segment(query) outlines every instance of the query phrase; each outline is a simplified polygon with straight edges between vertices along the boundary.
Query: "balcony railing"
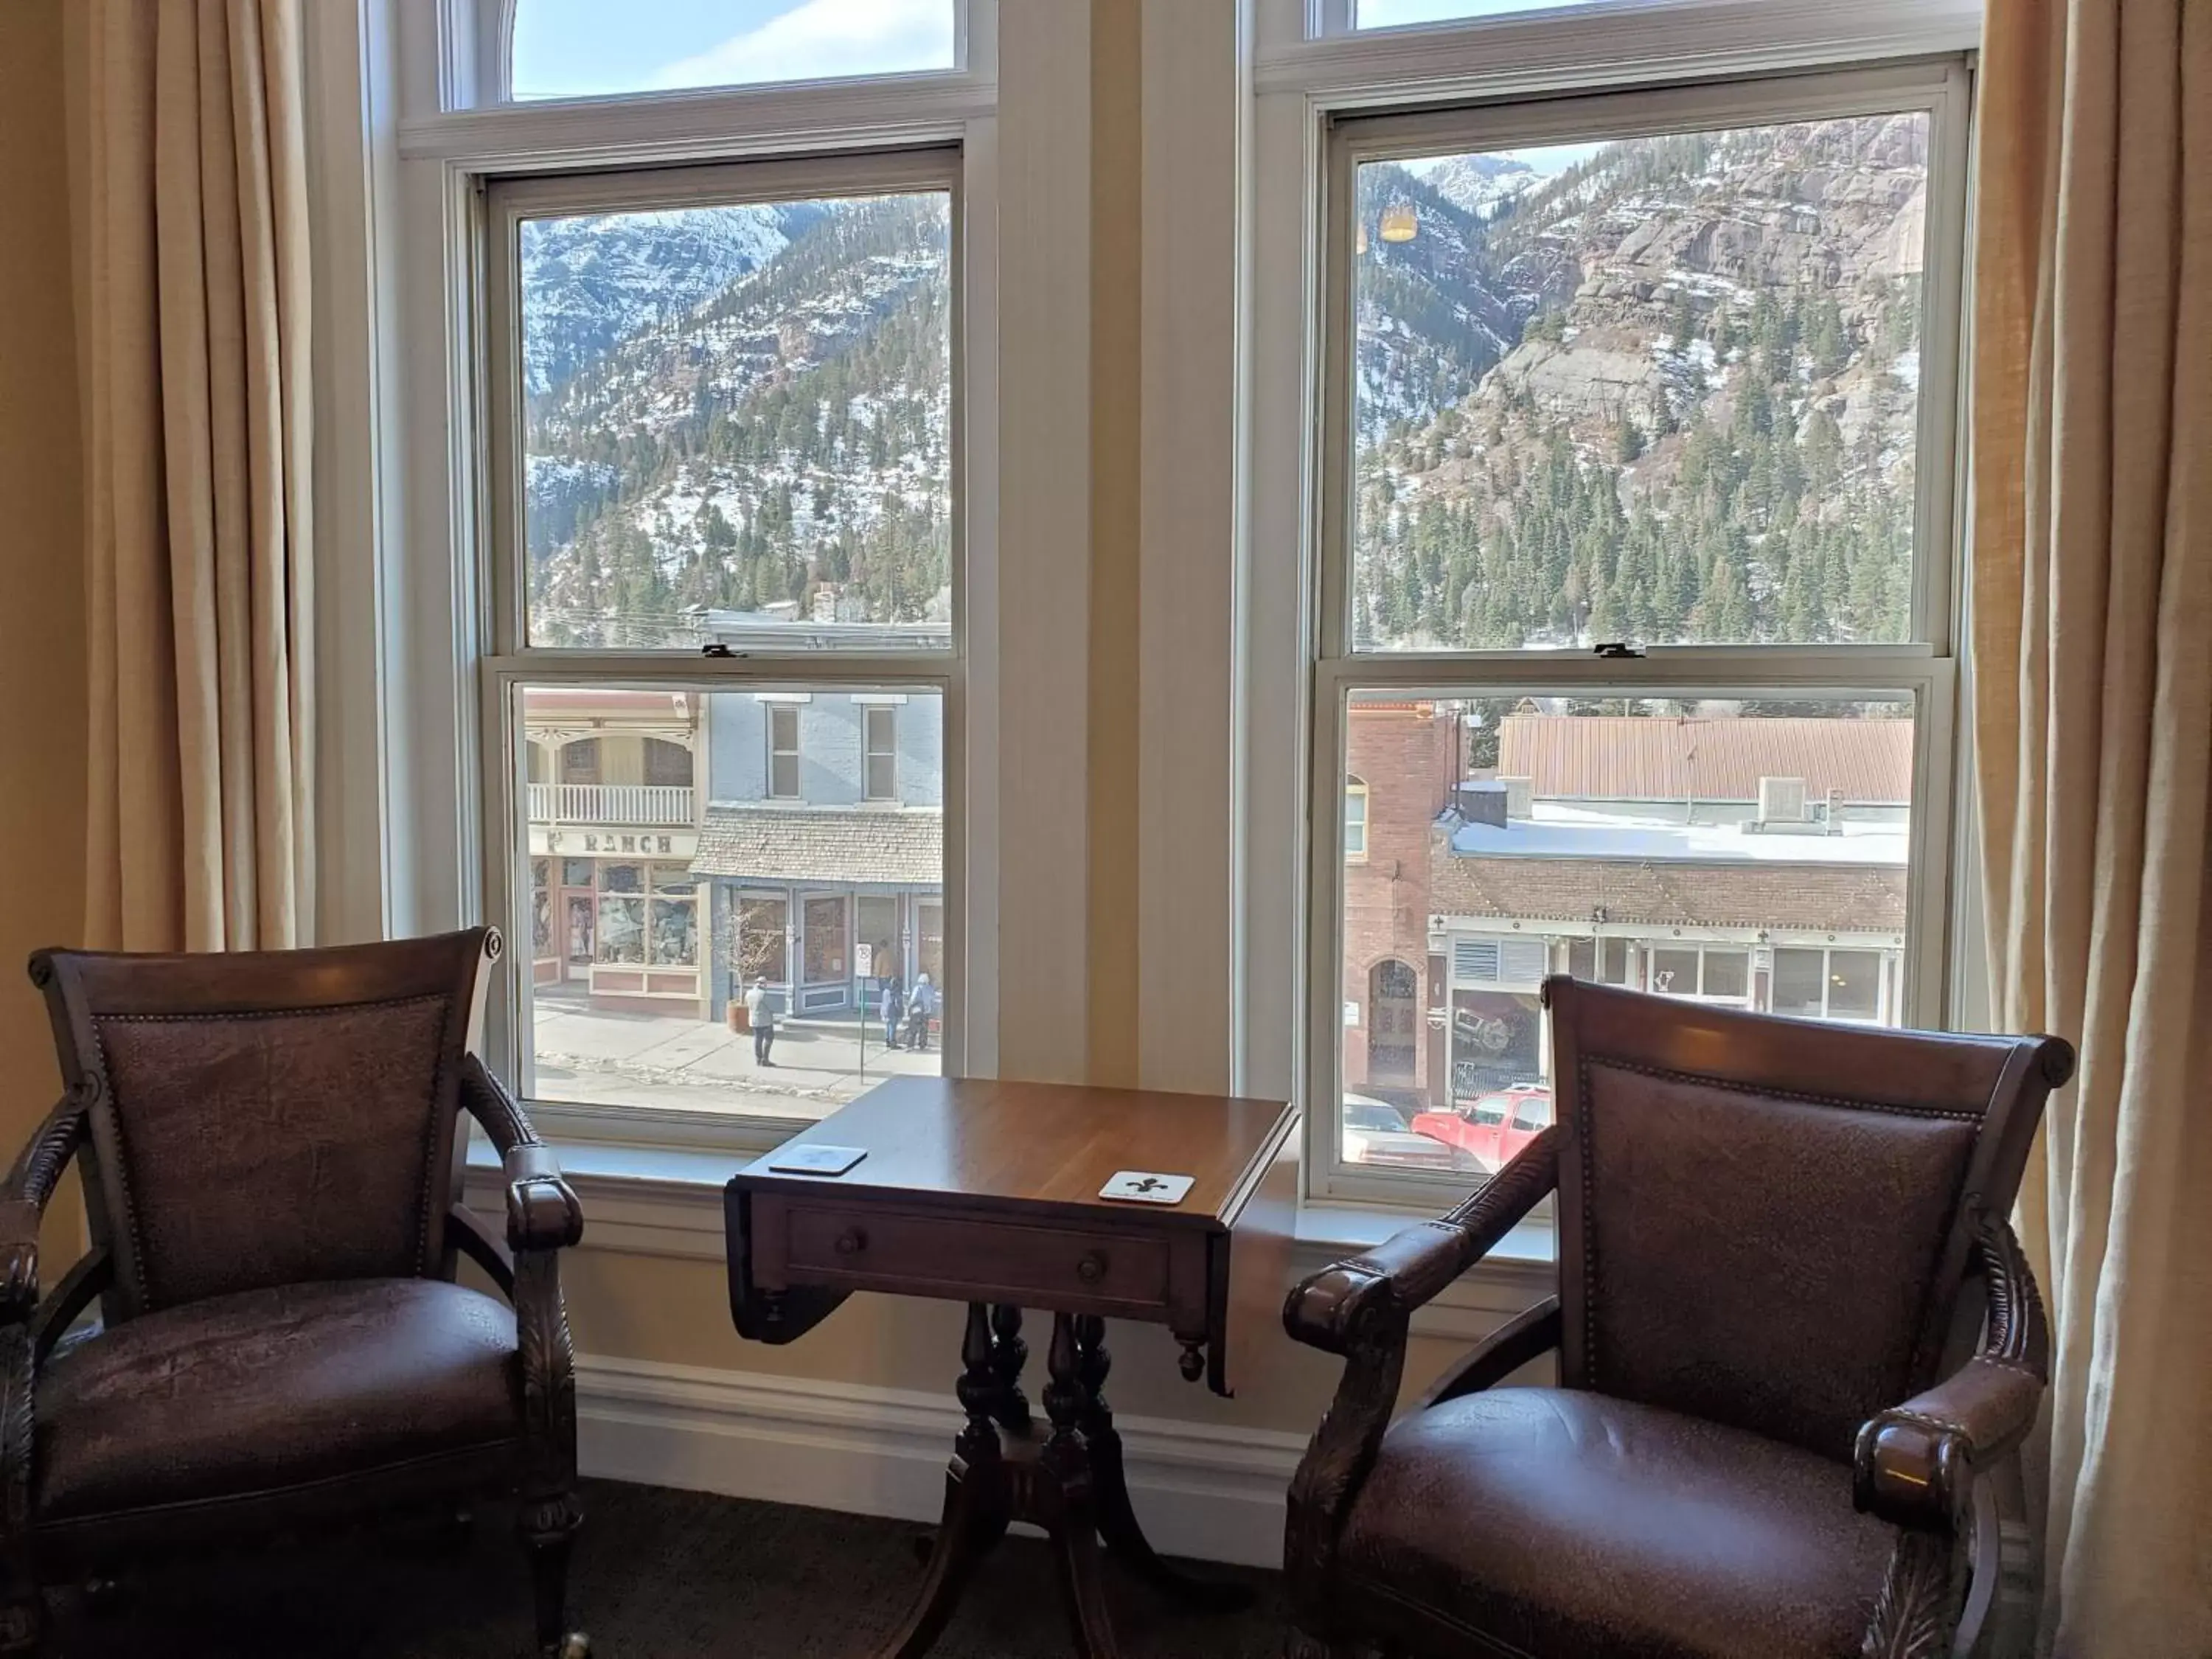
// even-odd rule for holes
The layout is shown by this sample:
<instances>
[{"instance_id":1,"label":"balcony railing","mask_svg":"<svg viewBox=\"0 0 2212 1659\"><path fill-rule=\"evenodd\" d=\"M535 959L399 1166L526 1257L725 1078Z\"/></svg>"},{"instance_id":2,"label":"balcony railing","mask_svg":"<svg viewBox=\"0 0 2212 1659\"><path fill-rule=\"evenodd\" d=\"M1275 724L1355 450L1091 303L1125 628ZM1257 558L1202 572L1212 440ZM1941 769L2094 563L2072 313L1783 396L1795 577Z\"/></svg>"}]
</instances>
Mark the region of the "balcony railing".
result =
<instances>
[{"instance_id":1,"label":"balcony railing","mask_svg":"<svg viewBox=\"0 0 2212 1659\"><path fill-rule=\"evenodd\" d=\"M530 820L534 823L670 826L688 826L694 823L694 788L686 787L616 784L532 784L528 786Z\"/></svg>"}]
</instances>

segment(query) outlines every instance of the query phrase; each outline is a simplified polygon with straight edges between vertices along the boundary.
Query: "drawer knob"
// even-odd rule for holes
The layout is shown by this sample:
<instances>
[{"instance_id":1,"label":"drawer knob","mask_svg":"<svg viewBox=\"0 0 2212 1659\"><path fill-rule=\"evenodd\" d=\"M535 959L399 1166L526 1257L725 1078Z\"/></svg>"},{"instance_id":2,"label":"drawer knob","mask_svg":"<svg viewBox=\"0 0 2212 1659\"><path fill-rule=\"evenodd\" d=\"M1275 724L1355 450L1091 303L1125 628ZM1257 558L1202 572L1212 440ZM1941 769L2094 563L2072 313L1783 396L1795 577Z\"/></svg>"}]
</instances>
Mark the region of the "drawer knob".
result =
<instances>
[{"instance_id":1,"label":"drawer knob","mask_svg":"<svg viewBox=\"0 0 2212 1659\"><path fill-rule=\"evenodd\" d=\"M848 1227L837 1237L834 1247L837 1254L843 1256L854 1255L866 1248L866 1235L860 1227Z\"/></svg>"},{"instance_id":2,"label":"drawer knob","mask_svg":"<svg viewBox=\"0 0 2212 1659\"><path fill-rule=\"evenodd\" d=\"M1077 1263L1076 1273L1079 1279L1087 1285L1096 1285L1105 1276L1108 1264L1105 1256L1101 1252L1092 1251L1085 1255Z\"/></svg>"}]
</instances>

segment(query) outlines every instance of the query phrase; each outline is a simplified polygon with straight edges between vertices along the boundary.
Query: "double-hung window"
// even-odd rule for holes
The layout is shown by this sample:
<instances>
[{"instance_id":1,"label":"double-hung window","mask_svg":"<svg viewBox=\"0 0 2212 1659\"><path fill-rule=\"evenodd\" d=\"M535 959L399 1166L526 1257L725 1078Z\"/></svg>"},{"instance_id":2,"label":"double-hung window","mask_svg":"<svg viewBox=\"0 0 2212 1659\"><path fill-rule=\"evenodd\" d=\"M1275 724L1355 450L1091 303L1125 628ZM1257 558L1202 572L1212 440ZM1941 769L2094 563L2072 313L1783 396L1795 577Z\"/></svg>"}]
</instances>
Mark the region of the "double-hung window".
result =
<instances>
[{"instance_id":1,"label":"double-hung window","mask_svg":"<svg viewBox=\"0 0 2212 1659\"><path fill-rule=\"evenodd\" d=\"M826 8L755 28L722 18L691 58L606 32L591 52L574 36L583 10L523 1L502 91L507 99L642 94L479 112L525 134L556 134L560 166L488 160L467 194L482 336L474 379L483 458L482 799L486 909L518 941L492 1005L487 1052L564 1132L657 1139L781 1134L775 1121L821 1116L881 1079L889 1060L866 1030L887 982L929 972L942 991L946 1043L891 1069L933 1072L962 1053L957 726L964 698L963 327L967 128L912 109L946 93L838 81L792 127L793 93L771 87L719 94L712 134L659 89L891 72L954 73L973 3L908 6L902 38L865 40L866 18L828 28ZM756 988L781 1016L774 1070L757 1066L744 1030Z\"/></svg>"},{"instance_id":2,"label":"double-hung window","mask_svg":"<svg viewBox=\"0 0 2212 1659\"><path fill-rule=\"evenodd\" d=\"M1552 1084L1542 981L1559 973L1721 1006L1897 1025L1943 1023L1952 840L1954 471L1968 78L1958 62L1392 109L1371 98L1320 121L1316 202L1315 630L1308 1066L1313 1098L1350 1104L1316 1115L1310 1186L1319 1194L1382 1199L1434 1174L1417 1122L1522 1104L1545 1117ZM1517 9L1356 3L1346 27ZM1378 1101L1410 1132L1371 1133Z\"/></svg>"},{"instance_id":3,"label":"double-hung window","mask_svg":"<svg viewBox=\"0 0 2212 1659\"><path fill-rule=\"evenodd\" d=\"M897 712L895 706L869 706L863 708L865 751L865 791L867 800L881 802L895 801L898 795L897 770Z\"/></svg>"}]
</instances>

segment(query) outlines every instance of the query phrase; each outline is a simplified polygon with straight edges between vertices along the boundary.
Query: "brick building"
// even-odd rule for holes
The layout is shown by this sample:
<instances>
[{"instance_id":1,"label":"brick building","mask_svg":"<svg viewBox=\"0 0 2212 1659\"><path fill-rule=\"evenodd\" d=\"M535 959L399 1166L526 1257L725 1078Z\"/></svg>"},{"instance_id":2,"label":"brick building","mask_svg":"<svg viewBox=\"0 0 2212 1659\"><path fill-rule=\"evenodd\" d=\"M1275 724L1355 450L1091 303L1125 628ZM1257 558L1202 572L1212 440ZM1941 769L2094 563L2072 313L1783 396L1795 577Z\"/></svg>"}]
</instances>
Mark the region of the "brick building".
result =
<instances>
[{"instance_id":1,"label":"brick building","mask_svg":"<svg viewBox=\"0 0 2212 1659\"><path fill-rule=\"evenodd\" d=\"M1408 1103L1429 1098L1432 1077L1443 1062L1442 1033L1431 1036L1427 1012L1443 1002L1431 989L1442 984L1441 960L1431 962L1429 894L1431 832L1460 778L1459 716L1453 708L1431 702L1382 702L1361 699L1348 714L1344 935L1345 1080L1346 1086Z\"/></svg>"},{"instance_id":2,"label":"brick building","mask_svg":"<svg viewBox=\"0 0 2212 1659\"><path fill-rule=\"evenodd\" d=\"M1344 980L1346 1087L1407 1105L1442 1105L1544 1078L1549 1054L1537 992L1544 976L1558 971L1685 999L1825 1018L1893 1024L1902 1018L1912 732L1909 720L1858 717L1617 717L1547 713L1528 705L1499 721L1497 775L1468 775L1466 721L1456 704L1359 701L1351 711L1347 749Z\"/></svg>"}]
</instances>

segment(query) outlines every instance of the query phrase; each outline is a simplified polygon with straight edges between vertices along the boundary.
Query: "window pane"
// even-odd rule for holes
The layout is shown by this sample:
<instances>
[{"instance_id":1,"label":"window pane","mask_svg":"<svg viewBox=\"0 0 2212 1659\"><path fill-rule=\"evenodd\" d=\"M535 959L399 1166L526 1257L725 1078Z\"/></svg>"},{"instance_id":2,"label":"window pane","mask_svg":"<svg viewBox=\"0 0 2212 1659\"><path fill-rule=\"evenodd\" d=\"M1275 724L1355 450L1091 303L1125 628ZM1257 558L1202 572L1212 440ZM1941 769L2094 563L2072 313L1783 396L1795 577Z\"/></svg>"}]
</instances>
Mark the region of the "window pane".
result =
<instances>
[{"instance_id":1,"label":"window pane","mask_svg":"<svg viewBox=\"0 0 2212 1659\"><path fill-rule=\"evenodd\" d=\"M888 800L865 796L870 690L814 687L805 702L763 702L762 694L696 689L672 692L573 685L525 689L514 702L522 740L550 744L579 729L594 730L606 782L588 788L534 785L520 791L517 883L507 911L533 950L515 969L526 986L526 1086L537 1097L788 1118L821 1116L890 1074L939 1073L945 1000L942 697L931 690L908 690L902 709L898 793ZM930 1045L887 1048L882 992L892 976L908 992L930 975ZM770 799L767 746L773 730L800 744L808 757L801 795ZM767 1066L757 1061L745 996L760 981L778 1022ZM684 754L696 786L645 786L651 743ZM855 945L871 945L868 975L860 975Z\"/></svg>"},{"instance_id":2,"label":"window pane","mask_svg":"<svg viewBox=\"0 0 2212 1659\"><path fill-rule=\"evenodd\" d=\"M732 981L749 986L757 979L781 985L787 980L788 903L783 897L742 896L738 902L736 951L731 964Z\"/></svg>"},{"instance_id":3,"label":"window pane","mask_svg":"<svg viewBox=\"0 0 2212 1659\"><path fill-rule=\"evenodd\" d=\"M1929 120L1919 112L1362 163L1358 170L1353 246L1355 333L1351 635L1358 648L1583 648L1613 639L1657 644L1903 641L1910 633Z\"/></svg>"},{"instance_id":4,"label":"window pane","mask_svg":"<svg viewBox=\"0 0 2212 1659\"><path fill-rule=\"evenodd\" d=\"M1742 1000L1749 994L1749 956L1747 951L1707 951L1704 953L1702 994L1709 998Z\"/></svg>"},{"instance_id":5,"label":"window pane","mask_svg":"<svg viewBox=\"0 0 2212 1659\"><path fill-rule=\"evenodd\" d=\"M1775 951L1771 1012L1779 1014L1820 1018L1824 1012L1825 953L1820 950L1778 949Z\"/></svg>"},{"instance_id":6,"label":"window pane","mask_svg":"<svg viewBox=\"0 0 2212 1659\"><path fill-rule=\"evenodd\" d=\"M525 382L522 509L528 641L534 646L683 649L934 648L950 646L950 196L921 192L528 219L520 227L520 359Z\"/></svg>"},{"instance_id":7,"label":"window pane","mask_svg":"<svg viewBox=\"0 0 2212 1659\"><path fill-rule=\"evenodd\" d=\"M1693 950L1661 950L1653 952L1650 988L1656 994L1682 996L1695 996L1698 993L1698 953Z\"/></svg>"},{"instance_id":8,"label":"window pane","mask_svg":"<svg viewBox=\"0 0 2212 1659\"><path fill-rule=\"evenodd\" d=\"M573 97L950 70L955 66L955 0L629 0L617 6L603 0L517 0L514 23L511 94L518 100Z\"/></svg>"},{"instance_id":9,"label":"window pane","mask_svg":"<svg viewBox=\"0 0 2212 1659\"><path fill-rule=\"evenodd\" d=\"M1346 714L1346 769L1368 781L1366 818L1375 861L1341 866L1342 1098L1381 1101L1405 1112L1412 1133L1396 1138L1344 1127L1346 1164L1446 1170L1495 1166L1518 1148L1497 1138L1528 1099L1549 1100L1549 1036L1537 992L1547 974L1565 971L1764 1010L1897 1022L1899 1001L1879 992L1900 975L1910 940L1906 902L1915 744L1911 702L1893 695L1841 702L1428 696L1396 690L1354 693Z\"/></svg>"},{"instance_id":10,"label":"window pane","mask_svg":"<svg viewBox=\"0 0 2212 1659\"><path fill-rule=\"evenodd\" d=\"M1873 1019L1880 1014L1880 957L1877 954L1858 951L1835 950L1828 954L1828 1012L1831 1018Z\"/></svg>"}]
</instances>

